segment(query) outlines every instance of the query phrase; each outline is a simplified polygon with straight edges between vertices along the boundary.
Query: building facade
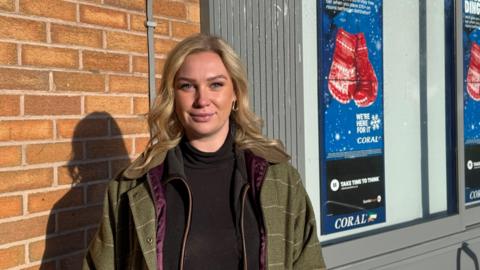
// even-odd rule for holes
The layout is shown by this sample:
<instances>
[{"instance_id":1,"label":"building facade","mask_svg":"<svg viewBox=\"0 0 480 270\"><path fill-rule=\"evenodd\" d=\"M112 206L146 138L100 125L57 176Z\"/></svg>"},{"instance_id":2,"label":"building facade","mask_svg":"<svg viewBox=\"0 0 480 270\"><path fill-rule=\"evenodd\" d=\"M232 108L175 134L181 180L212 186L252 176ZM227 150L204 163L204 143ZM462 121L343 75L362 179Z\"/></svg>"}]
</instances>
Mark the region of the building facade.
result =
<instances>
[{"instance_id":1,"label":"building facade","mask_svg":"<svg viewBox=\"0 0 480 270\"><path fill-rule=\"evenodd\" d=\"M479 269L480 239L480 158L477 145L480 140L479 122L480 76L480 2L445 0L423 1L339 0L306 1L286 0L156 0L153 7L156 26L154 35L157 85L166 53L184 37L200 32L219 35L231 43L245 63L249 77L252 107L264 120L264 134L282 140L301 174L316 214L319 235L328 269ZM78 269L85 250L97 226L106 182L143 150L149 137L144 117L149 105L145 1L97 0L0 0L0 206L0 269Z\"/></svg>"}]
</instances>

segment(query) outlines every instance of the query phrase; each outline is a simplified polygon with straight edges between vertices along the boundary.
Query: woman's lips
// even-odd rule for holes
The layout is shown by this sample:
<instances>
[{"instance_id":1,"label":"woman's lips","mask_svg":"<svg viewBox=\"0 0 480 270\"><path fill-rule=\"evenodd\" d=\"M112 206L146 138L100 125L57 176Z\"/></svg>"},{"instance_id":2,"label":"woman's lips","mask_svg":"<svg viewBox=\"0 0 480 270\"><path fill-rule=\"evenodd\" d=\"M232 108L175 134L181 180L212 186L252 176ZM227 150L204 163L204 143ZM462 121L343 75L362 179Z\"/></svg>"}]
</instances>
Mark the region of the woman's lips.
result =
<instances>
[{"instance_id":1,"label":"woman's lips","mask_svg":"<svg viewBox=\"0 0 480 270\"><path fill-rule=\"evenodd\" d=\"M198 122L207 122L211 119L214 114L215 113L190 113L190 117L191 117L193 121Z\"/></svg>"}]
</instances>

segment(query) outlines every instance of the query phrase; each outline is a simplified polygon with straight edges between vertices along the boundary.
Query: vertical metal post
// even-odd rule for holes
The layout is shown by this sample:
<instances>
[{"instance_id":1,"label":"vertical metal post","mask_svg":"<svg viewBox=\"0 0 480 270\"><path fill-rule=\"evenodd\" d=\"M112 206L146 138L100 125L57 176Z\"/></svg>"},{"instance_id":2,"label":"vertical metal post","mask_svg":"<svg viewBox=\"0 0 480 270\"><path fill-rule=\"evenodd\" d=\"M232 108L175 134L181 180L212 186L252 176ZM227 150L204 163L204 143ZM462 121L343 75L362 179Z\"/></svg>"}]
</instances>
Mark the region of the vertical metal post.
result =
<instances>
[{"instance_id":1,"label":"vertical metal post","mask_svg":"<svg viewBox=\"0 0 480 270\"><path fill-rule=\"evenodd\" d=\"M146 17L145 26L147 29L147 35L148 57L148 73L149 85L148 83L149 89L149 99L150 109L153 105L156 97L155 76L155 60L154 37L154 30L156 26L156 23L153 18L153 0L146 0Z\"/></svg>"},{"instance_id":2,"label":"vertical metal post","mask_svg":"<svg viewBox=\"0 0 480 270\"><path fill-rule=\"evenodd\" d=\"M430 214L429 167L428 144L428 101L427 68L427 8L426 0L419 0L419 42L420 40L419 49L419 54L420 58L419 61L420 65L419 69L420 73L420 119L421 141L421 159L422 203L423 217L428 217Z\"/></svg>"}]
</instances>

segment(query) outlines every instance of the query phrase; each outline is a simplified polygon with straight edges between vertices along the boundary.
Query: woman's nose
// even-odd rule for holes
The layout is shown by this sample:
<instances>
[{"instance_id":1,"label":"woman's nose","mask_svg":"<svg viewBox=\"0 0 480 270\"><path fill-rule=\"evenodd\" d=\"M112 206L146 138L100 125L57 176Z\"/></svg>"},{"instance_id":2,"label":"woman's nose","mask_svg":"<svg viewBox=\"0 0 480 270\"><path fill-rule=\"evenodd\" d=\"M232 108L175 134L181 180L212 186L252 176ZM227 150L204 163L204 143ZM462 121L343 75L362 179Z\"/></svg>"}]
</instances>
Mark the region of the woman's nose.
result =
<instances>
[{"instance_id":1,"label":"woman's nose","mask_svg":"<svg viewBox=\"0 0 480 270\"><path fill-rule=\"evenodd\" d=\"M209 93L207 87L203 86L199 86L196 92L196 98L195 102L196 106L200 107L204 107L209 105L210 103Z\"/></svg>"}]
</instances>

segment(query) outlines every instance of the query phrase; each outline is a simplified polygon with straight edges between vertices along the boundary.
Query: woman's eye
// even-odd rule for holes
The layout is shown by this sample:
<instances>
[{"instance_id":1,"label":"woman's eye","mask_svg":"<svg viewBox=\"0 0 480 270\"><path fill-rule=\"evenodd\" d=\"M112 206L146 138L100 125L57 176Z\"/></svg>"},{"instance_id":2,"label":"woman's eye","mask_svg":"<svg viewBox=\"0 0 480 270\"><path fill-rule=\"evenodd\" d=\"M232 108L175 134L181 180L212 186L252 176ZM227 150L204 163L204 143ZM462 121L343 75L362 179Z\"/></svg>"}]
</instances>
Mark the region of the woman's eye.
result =
<instances>
[{"instance_id":1,"label":"woman's eye","mask_svg":"<svg viewBox=\"0 0 480 270\"><path fill-rule=\"evenodd\" d=\"M182 90L188 90L192 88L193 86L192 84L188 83L182 83L180 84L179 84L178 88Z\"/></svg>"},{"instance_id":2,"label":"woman's eye","mask_svg":"<svg viewBox=\"0 0 480 270\"><path fill-rule=\"evenodd\" d=\"M223 85L224 84L219 82L215 82L211 84L211 88L214 89L221 88Z\"/></svg>"}]
</instances>

